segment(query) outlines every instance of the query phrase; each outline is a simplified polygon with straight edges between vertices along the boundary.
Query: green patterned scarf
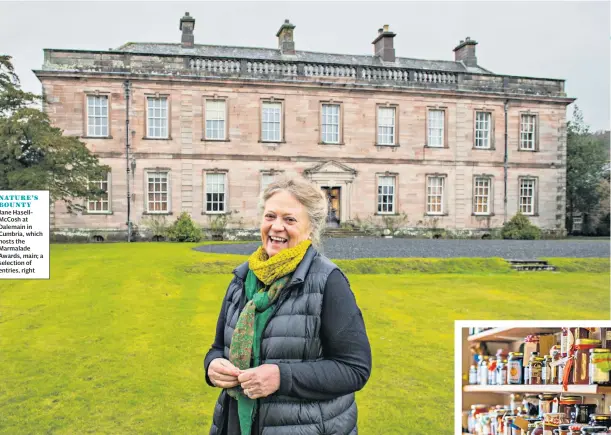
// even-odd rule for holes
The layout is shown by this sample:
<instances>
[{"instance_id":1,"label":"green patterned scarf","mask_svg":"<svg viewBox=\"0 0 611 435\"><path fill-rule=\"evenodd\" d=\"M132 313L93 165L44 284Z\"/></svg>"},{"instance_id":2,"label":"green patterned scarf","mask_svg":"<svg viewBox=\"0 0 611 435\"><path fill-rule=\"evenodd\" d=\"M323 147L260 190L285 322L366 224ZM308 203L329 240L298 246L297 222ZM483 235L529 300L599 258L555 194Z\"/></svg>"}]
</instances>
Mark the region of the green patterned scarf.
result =
<instances>
[{"instance_id":1,"label":"green patterned scarf","mask_svg":"<svg viewBox=\"0 0 611 435\"><path fill-rule=\"evenodd\" d=\"M312 241L307 240L292 248L285 249L268 259L262 246L249 258L249 269L245 283L246 296L248 301L238 319L232 338L229 355L229 361L240 370L250 369L251 355L253 359L253 367L258 367L260 363L260 347L263 330L268 320L272 314L274 305L281 291L289 281L294 271L303 258ZM250 435L252 426L256 411L256 400L251 399L244 395L241 386L226 390L228 394L238 401L238 413L242 435Z\"/></svg>"}]
</instances>

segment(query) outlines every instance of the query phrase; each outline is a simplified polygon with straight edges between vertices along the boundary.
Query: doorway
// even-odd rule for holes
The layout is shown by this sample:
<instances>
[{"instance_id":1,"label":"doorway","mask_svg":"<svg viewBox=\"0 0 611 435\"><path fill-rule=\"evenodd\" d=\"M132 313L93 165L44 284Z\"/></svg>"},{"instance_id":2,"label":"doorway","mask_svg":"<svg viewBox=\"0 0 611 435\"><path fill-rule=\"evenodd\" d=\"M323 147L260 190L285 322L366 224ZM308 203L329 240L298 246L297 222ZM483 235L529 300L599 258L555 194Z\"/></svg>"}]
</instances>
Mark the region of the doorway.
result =
<instances>
[{"instance_id":1,"label":"doorway","mask_svg":"<svg viewBox=\"0 0 611 435\"><path fill-rule=\"evenodd\" d=\"M340 197L341 193L341 187L321 187L327 198L328 204L327 227L338 228L340 223L341 217Z\"/></svg>"}]
</instances>

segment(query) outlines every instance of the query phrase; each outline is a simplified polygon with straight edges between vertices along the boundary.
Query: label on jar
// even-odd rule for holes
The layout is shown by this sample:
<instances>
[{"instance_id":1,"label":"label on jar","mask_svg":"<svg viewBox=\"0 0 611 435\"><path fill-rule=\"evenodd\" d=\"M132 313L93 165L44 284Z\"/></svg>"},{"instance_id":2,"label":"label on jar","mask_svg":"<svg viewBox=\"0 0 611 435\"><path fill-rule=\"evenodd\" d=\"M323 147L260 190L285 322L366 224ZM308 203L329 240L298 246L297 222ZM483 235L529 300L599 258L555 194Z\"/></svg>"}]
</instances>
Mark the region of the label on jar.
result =
<instances>
[{"instance_id":1,"label":"label on jar","mask_svg":"<svg viewBox=\"0 0 611 435\"><path fill-rule=\"evenodd\" d=\"M568 340L568 336L563 332L561 336L561 356L563 357L567 356L568 352L568 346L567 348Z\"/></svg>"},{"instance_id":2,"label":"label on jar","mask_svg":"<svg viewBox=\"0 0 611 435\"><path fill-rule=\"evenodd\" d=\"M610 372L605 370L605 371L601 370L594 364L590 362L589 371L589 377L590 375L589 384L602 384L609 383L610 379Z\"/></svg>"},{"instance_id":3,"label":"label on jar","mask_svg":"<svg viewBox=\"0 0 611 435\"><path fill-rule=\"evenodd\" d=\"M541 382L541 371L542 371L540 366L534 366L530 368L531 385L532 384L540 384Z\"/></svg>"},{"instance_id":4,"label":"label on jar","mask_svg":"<svg viewBox=\"0 0 611 435\"><path fill-rule=\"evenodd\" d=\"M470 370L469 375L469 384L472 385L477 384L477 370Z\"/></svg>"},{"instance_id":5,"label":"label on jar","mask_svg":"<svg viewBox=\"0 0 611 435\"><path fill-rule=\"evenodd\" d=\"M508 380L508 384L522 384L522 365L520 360L513 360L508 362L508 375L507 373Z\"/></svg>"},{"instance_id":6,"label":"label on jar","mask_svg":"<svg viewBox=\"0 0 611 435\"><path fill-rule=\"evenodd\" d=\"M548 371L549 373L548 367L547 365L543 365L541 369L541 377L543 385L548 383Z\"/></svg>"}]
</instances>

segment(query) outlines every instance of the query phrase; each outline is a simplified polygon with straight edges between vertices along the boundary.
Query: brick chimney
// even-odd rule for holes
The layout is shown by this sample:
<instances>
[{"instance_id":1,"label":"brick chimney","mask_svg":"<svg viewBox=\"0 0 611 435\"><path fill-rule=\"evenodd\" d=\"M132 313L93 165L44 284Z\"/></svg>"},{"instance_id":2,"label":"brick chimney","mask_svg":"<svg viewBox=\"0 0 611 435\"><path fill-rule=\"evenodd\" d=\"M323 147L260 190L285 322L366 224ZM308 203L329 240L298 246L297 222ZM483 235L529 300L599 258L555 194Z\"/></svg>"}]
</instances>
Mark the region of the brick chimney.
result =
<instances>
[{"instance_id":1,"label":"brick chimney","mask_svg":"<svg viewBox=\"0 0 611 435\"><path fill-rule=\"evenodd\" d=\"M195 23L195 19L190 16L189 12L185 12L185 16L180 19L180 24L179 28L182 32L181 44L182 48L194 48L194 39L193 32Z\"/></svg>"},{"instance_id":2,"label":"brick chimney","mask_svg":"<svg viewBox=\"0 0 611 435\"><path fill-rule=\"evenodd\" d=\"M378 30L378 35L372 43L374 46L374 56L381 58L382 61L389 62L395 62L395 50L393 46L393 38L397 35L394 33L389 31L389 25L384 25L382 30L382 28Z\"/></svg>"},{"instance_id":3,"label":"brick chimney","mask_svg":"<svg viewBox=\"0 0 611 435\"><path fill-rule=\"evenodd\" d=\"M455 53L455 61L461 61L467 66L477 66L477 59L476 54L475 47L478 43L475 41L470 39L470 37L466 37L466 40L461 40L458 46L453 50Z\"/></svg>"},{"instance_id":4,"label":"brick chimney","mask_svg":"<svg viewBox=\"0 0 611 435\"><path fill-rule=\"evenodd\" d=\"M296 26L290 23L288 19L285 19L285 21L280 28L276 35L278 38L278 48L281 52L281 54L288 54L295 55L295 46L293 38L293 30Z\"/></svg>"}]
</instances>

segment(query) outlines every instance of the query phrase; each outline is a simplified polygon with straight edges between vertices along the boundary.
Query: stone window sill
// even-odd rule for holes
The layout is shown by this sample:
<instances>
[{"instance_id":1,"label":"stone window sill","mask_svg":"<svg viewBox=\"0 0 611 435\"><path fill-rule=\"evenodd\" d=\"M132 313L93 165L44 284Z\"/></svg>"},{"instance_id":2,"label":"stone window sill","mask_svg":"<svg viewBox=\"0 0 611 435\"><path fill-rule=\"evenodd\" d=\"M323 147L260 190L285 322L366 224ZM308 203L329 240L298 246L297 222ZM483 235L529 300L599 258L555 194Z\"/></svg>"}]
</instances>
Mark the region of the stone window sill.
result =
<instances>
[{"instance_id":1,"label":"stone window sill","mask_svg":"<svg viewBox=\"0 0 611 435\"><path fill-rule=\"evenodd\" d=\"M143 216L148 215L173 215L173 213L172 211L166 212L146 212L146 211L142 213Z\"/></svg>"},{"instance_id":2,"label":"stone window sill","mask_svg":"<svg viewBox=\"0 0 611 435\"><path fill-rule=\"evenodd\" d=\"M226 215L230 213L226 212L213 212L203 211L202 210L201 215Z\"/></svg>"},{"instance_id":3,"label":"stone window sill","mask_svg":"<svg viewBox=\"0 0 611 435\"><path fill-rule=\"evenodd\" d=\"M146 140L163 141L168 141L173 139L171 138L173 137L169 136L166 138L159 138L145 137L147 136L143 137L142 136L142 140Z\"/></svg>"},{"instance_id":4,"label":"stone window sill","mask_svg":"<svg viewBox=\"0 0 611 435\"><path fill-rule=\"evenodd\" d=\"M115 213L112 211L97 211L99 212L93 211L85 211L81 214L86 215L112 215Z\"/></svg>"},{"instance_id":5,"label":"stone window sill","mask_svg":"<svg viewBox=\"0 0 611 435\"><path fill-rule=\"evenodd\" d=\"M333 143L323 142L319 142L318 145L329 146L343 146L346 144L342 142L340 143Z\"/></svg>"},{"instance_id":6,"label":"stone window sill","mask_svg":"<svg viewBox=\"0 0 611 435\"><path fill-rule=\"evenodd\" d=\"M520 148L516 151L521 152L525 152L534 153L540 151L537 149L532 150L528 149L522 149Z\"/></svg>"},{"instance_id":7,"label":"stone window sill","mask_svg":"<svg viewBox=\"0 0 611 435\"><path fill-rule=\"evenodd\" d=\"M400 144L383 144L375 143L377 144L373 144L377 147L386 147L395 148L400 147Z\"/></svg>"},{"instance_id":8,"label":"stone window sill","mask_svg":"<svg viewBox=\"0 0 611 435\"><path fill-rule=\"evenodd\" d=\"M425 213L425 216L430 217L442 217L449 216L449 213Z\"/></svg>"},{"instance_id":9,"label":"stone window sill","mask_svg":"<svg viewBox=\"0 0 611 435\"><path fill-rule=\"evenodd\" d=\"M399 214L394 212L393 213L389 213L377 212L373 214L376 216L399 216Z\"/></svg>"},{"instance_id":10,"label":"stone window sill","mask_svg":"<svg viewBox=\"0 0 611 435\"><path fill-rule=\"evenodd\" d=\"M494 151L497 149L493 147L488 148L484 148L478 147L473 146L472 150L485 151Z\"/></svg>"},{"instance_id":11,"label":"stone window sill","mask_svg":"<svg viewBox=\"0 0 611 435\"><path fill-rule=\"evenodd\" d=\"M113 139L113 136L110 135L106 136L92 136L84 135L80 137L83 139L100 139L104 140L109 139Z\"/></svg>"},{"instance_id":12,"label":"stone window sill","mask_svg":"<svg viewBox=\"0 0 611 435\"><path fill-rule=\"evenodd\" d=\"M203 138L202 137L201 142L212 142L210 143L219 142L230 142L230 140L228 139L209 139Z\"/></svg>"},{"instance_id":13,"label":"stone window sill","mask_svg":"<svg viewBox=\"0 0 611 435\"><path fill-rule=\"evenodd\" d=\"M257 142L266 145L278 146L278 145L286 143L286 141L264 141L260 140Z\"/></svg>"},{"instance_id":14,"label":"stone window sill","mask_svg":"<svg viewBox=\"0 0 611 435\"><path fill-rule=\"evenodd\" d=\"M425 143L424 148L429 149L449 149L449 146L443 145L445 146L430 146L426 144Z\"/></svg>"},{"instance_id":15,"label":"stone window sill","mask_svg":"<svg viewBox=\"0 0 611 435\"><path fill-rule=\"evenodd\" d=\"M475 217L490 217L495 216L495 213L472 213L471 215Z\"/></svg>"}]
</instances>

